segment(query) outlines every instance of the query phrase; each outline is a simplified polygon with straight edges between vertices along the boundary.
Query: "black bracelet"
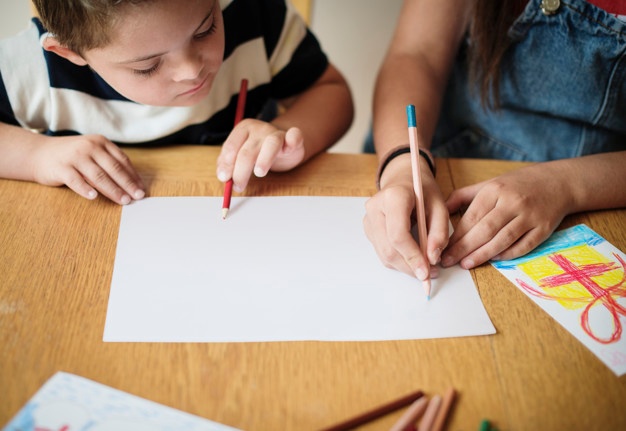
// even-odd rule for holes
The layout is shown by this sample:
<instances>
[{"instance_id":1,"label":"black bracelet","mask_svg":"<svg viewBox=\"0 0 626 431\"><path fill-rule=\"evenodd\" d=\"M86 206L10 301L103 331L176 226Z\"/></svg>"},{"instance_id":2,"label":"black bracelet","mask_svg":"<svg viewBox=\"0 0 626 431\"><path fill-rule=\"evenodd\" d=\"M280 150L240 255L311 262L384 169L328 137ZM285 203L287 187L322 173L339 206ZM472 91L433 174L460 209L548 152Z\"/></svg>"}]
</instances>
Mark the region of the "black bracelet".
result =
<instances>
[{"instance_id":1,"label":"black bracelet","mask_svg":"<svg viewBox=\"0 0 626 431\"><path fill-rule=\"evenodd\" d=\"M433 177L436 177L436 167L432 154L428 151L421 148L418 149L418 150L421 157L423 157L427 163L431 172L433 175Z\"/></svg>"},{"instance_id":2,"label":"black bracelet","mask_svg":"<svg viewBox=\"0 0 626 431\"><path fill-rule=\"evenodd\" d=\"M380 190L380 181L384 170L389 163L395 158L403 154L410 153L410 146L402 146L396 148L389 153L383 160L379 167L377 175L376 185L378 190ZM423 149L419 147L419 155L424 158L432 173L434 178L436 175L436 166L430 153Z\"/></svg>"}]
</instances>

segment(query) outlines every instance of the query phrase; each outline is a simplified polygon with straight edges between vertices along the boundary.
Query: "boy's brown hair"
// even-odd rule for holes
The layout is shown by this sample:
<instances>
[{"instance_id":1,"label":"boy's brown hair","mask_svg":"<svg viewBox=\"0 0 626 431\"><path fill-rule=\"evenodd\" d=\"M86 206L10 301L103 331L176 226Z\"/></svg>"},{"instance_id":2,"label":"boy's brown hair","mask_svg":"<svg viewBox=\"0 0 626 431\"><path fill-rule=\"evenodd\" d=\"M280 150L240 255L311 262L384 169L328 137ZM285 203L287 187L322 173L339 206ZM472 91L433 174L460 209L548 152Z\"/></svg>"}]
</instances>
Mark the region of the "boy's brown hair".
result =
<instances>
[{"instance_id":1,"label":"boy's brown hair","mask_svg":"<svg viewBox=\"0 0 626 431\"><path fill-rule=\"evenodd\" d=\"M115 19L120 12L120 8L125 5L141 3L148 0L65 0L61 1L43 0L32 0L41 21L48 31L54 35L61 44L78 53L88 50L105 46L111 41L111 30L115 23Z\"/></svg>"}]
</instances>

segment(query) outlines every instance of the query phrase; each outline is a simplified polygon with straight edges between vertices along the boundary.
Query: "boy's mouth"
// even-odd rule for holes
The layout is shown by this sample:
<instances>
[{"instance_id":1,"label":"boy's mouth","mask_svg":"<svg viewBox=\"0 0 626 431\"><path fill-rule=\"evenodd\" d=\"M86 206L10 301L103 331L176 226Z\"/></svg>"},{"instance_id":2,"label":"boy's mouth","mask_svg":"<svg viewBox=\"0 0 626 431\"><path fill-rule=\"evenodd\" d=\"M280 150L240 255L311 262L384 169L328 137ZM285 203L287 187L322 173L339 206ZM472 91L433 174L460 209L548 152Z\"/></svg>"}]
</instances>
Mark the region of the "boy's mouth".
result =
<instances>
[{"instance_id":1,"label":"boy's mouth","mask_svg":"<svg viewBox=\"0 0 626 431\"><path fill-rule=\"evenodd\" d=\"M208 74L200 83L191 89L179 95L183 96L191 95L197 92L204 87L208 79Z\"/></svg>"}]
</instances>

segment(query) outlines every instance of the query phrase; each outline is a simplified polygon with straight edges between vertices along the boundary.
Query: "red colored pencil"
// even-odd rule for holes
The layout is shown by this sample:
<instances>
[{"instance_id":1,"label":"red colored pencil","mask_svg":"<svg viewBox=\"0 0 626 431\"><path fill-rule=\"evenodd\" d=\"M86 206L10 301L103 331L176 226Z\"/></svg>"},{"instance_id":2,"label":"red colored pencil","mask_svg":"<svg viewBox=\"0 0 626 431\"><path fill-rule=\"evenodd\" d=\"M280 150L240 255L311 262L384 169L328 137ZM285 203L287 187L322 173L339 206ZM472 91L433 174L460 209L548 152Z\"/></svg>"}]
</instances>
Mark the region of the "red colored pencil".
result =
<instances>
[{"instance_id":1,"label":"red colored pencil","mask_svg":"<svg viewBox=\"0 0 626 431\"><path fill-rule=\"evenodd\" d=\"M244 115L246 100L248 82L247 79L242 79L237 104L234 125L235 126L243 119ZM229 211L232 192L233 181L231 177L225 184L224 195L223 199L222 212L222 218L225 219Z\"/></svg>"},{"instance_id":2,"label":"red colored pencil","mask_svg":"<svg viewBox=\"0 0 626 431\"><path fill-rule=\"evenodd\" d=\"M417 391L383 405L375 408L352 418L333 426L323 429L323 431L346 431L374 420L389 413L399 409L412 403L423 396L423 391Z\"/></svg>"}]
</instances>

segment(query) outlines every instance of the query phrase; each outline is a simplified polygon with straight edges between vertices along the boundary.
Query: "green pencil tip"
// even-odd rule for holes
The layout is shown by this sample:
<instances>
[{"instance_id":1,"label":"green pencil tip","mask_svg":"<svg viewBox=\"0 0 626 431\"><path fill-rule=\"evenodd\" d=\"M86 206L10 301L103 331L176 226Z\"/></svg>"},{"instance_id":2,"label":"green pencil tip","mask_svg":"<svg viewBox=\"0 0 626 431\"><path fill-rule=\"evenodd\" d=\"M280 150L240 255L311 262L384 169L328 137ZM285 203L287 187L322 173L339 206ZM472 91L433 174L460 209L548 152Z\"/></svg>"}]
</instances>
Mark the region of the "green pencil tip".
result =
<instances>
[{"instance_id":1,"label":"green pencil tip","mask_svg":"<svg viewBox=\"0 0 626 431\"><path fill-rule=\"evenodd\" d=\"M494 428L492 428L490 423L489 420L484 419L483 421L482 419L479 429L479 431L490 431Z\"/></svg>"}]
</instances>

